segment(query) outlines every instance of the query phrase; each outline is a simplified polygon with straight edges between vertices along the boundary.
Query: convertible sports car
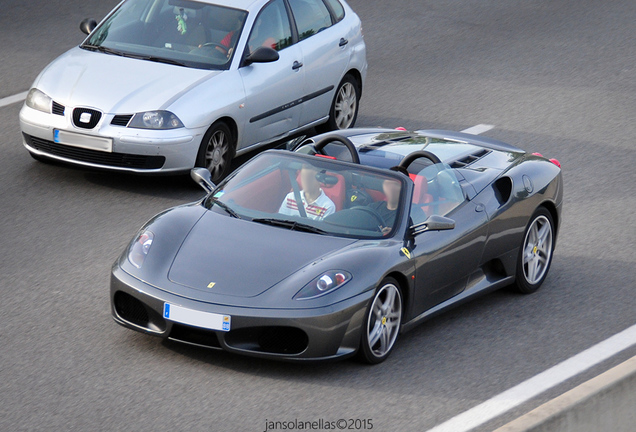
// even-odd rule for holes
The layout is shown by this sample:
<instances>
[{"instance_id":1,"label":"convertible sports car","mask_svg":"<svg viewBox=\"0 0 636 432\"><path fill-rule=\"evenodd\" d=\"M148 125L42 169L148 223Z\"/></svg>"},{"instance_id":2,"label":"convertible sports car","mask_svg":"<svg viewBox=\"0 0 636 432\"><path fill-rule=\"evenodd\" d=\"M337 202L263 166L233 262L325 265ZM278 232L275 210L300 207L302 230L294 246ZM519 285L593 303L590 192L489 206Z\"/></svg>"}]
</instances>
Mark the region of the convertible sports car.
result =
<instances>
[{"instance_id":1,"label":"convertible sports car","mask_svg":"<svg viewBox=\"0 0 636 432\"><path fill-rule=\"evenodd\" d=\"M208 168L215 182L227 174L234 156L315 126L325 130L345 129L354 126L367 69L365 44L358 15L342 0L124 0L99 25L93 20L84 20L80 27L88 36L79 46L70 50L48 65L36 79L19 114L24 146L35 159L51 159L86 167L142 173L186 172L195 166Z\"/></svg>"},{"instance_id":2,"label":"convertible sports car","mask_svg":"<svg viewBox=\"0 0 636 432\"><path fill-rule=\"evenodd\" d=\"M192 176L209 193L201 201L166 210L145 224L113 266L111 282L112 313L116 322L131 329L177 341L260 357L293 360L335 359L357 354L366 362L379 363L389 356L399 333L442 311L483 293L509 286L523 293L532 293L542 285L550 267L561 217L563 190L560 163L492 139L447 131L402 131L378 129L353 129L319 136L300 143L294 151L269 150L253 158L216 187L205 169L193 169Z\"/></svg>"}]
</instances>

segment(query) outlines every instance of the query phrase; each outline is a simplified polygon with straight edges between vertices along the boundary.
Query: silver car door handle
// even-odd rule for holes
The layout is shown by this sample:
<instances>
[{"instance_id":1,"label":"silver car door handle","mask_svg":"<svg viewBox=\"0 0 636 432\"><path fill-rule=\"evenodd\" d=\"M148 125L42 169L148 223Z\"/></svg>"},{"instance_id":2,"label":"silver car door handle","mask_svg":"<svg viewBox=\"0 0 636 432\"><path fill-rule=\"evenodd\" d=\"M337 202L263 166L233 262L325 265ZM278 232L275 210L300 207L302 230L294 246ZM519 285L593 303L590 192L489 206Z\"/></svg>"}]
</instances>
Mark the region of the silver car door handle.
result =
<instances>
[{"instance_id":1,"label":"silver car door handle","mask_svg":"<svg viewBox=\"0 0 636 432\"><path fill-rule=\"evenodd\" d=\"M293 66L292 64L292 69L295 70L296 70L300 69L303 65L304 64L297 61L294 61Z\"/></svg>"},{"instance_id":2,"label":"silver car door handle","mask_svg":"<svg viewBox=\"0 0 636 432\"><path fill-rule=\"evenodd\" d=\"M349 41L347 39L343 38L341 38L339 42L339 46L342 47L346 45Z\"/></svg>"}]
</instances>

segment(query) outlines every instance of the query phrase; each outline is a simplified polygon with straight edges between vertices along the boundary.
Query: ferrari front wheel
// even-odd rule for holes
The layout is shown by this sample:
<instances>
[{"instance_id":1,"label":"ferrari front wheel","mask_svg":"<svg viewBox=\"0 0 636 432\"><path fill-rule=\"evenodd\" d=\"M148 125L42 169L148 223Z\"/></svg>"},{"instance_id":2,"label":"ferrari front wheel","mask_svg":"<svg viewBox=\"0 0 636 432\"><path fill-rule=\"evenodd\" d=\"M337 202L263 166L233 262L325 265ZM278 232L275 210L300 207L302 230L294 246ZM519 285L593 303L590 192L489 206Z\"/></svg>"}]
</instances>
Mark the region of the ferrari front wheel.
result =
<instances>
[{"instance_id":1,"label":"ferrari front wheel","mask_svg":"<svg viewBox=\"0 0 636 432\"><path fill-rule=\"evenodd\" d=\"M532 293L538 290L544 281L546 277L551 264L554 247L554 225L552 217L549 211L545 207L540 207L534 213L524 233L524 239L519 252L517 266L515 285L514 286L518 292L525 293Z\"/></svg>"},{"instance_id":2,"label":"ferrari front wheel","mask_svg":"<svg viewBox=\"0 0 636 432\"><path fill-rule=\"evenodd\" d=\"M360 359L369 364L376 364L382 362L388 357L392 350L399 334L402 316L403 302L399 285L395 279L391 278L386 278L382 282L377 290L365 316L364 324L359 351L359 355Z\"/></svg>"}]
</instances>

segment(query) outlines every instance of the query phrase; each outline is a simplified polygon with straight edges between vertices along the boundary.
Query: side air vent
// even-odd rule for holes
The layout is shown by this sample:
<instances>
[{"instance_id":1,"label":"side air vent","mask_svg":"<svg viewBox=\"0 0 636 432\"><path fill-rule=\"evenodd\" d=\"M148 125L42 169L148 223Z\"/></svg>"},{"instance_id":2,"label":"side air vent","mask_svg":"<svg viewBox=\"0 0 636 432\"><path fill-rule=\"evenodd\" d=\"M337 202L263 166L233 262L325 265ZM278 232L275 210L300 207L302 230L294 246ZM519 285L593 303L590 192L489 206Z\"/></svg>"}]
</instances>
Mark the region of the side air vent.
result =
<instances>
[{"instance_id":1,"label":"side air vent","mask_svg":"<svg viewBox=\"0 0 636 432\"><path fill-rule=\"evenodd\" d=\"M54 101L52 103L52 112L53 114L63 116L65 111L65 106L62 105Z\"/></svg>"},{"instance_id":2,"label":"side air vent","mask_svg":"<svg viewBox=\"0 0 636 432\"><path fill-rule=\"evenodd\" d=\"M130 114L128 115L115 115L111 122L111 125L117 126L121 126L126 127L133 116L134 115Z\"/></svg>"},{"instance_id":3,"label":"side air vent","mask_svg":"<svg viewBox=\"0 0 636 432\"><path fill-rule=\"evenodd\" d=\"M471 164L487 155L491 151L484 149L478 151L463 158L456 160L449 165L453 168L463 168Z\"/></svg>"},{"instance_id":4,"label":"side air vent","mask_svg":"<svg viewBox=\"0 0 636 432\"><path fill-rule=\"evenodd\" d=\"M495 194L495 196L500 206L506 203L509 199L511 195L512 189L512 180L508 177L501 177L494 182L493 187Z\"/></svg>"}]
</instances>

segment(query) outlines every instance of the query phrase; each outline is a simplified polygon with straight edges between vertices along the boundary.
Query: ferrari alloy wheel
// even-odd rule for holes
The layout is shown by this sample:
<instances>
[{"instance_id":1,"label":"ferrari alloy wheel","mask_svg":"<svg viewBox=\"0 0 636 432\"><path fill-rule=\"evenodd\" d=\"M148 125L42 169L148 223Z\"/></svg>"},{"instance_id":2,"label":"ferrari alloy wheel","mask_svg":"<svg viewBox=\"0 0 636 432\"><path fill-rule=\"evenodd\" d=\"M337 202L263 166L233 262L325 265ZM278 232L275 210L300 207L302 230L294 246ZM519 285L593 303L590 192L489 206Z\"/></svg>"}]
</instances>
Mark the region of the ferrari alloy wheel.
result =
<instances>
[{"instance_id":1,"label":"ferrari alloy wheel","mask_svg":"<svg viewBox=\"0 0 636 432\"><path fill-rule=\"evenodd\" d=\"M216 122L208 131L203 138L197 161L197 166L201 166L206 168L210 171L212 182L217 183L223 179L229 173L230 167L234 152L234 144L232 135L228 126L222 122Z\"/></svg>"},{"instance_id":2,"label":"ferrari alloy wheel","mask_svg":"<svg viewBox=\"0 0 636 432\"><path fill-rule=\"evenodd\" d=\"M359 354L364 361L371 364L376 364L385 360L389 355L399 334L402 315L402 296L396 280L388 278L382 282L373 299L366 315L364 331L363 332Z\"/></svg>"},{"instance_id":3,"label":"ferrari alloy wheel","mask_svg":"<svg viewBox=\"0 0 636 432\"><path fill-rule=\"evenodd\" d=\"M539 289L546 277L551 263L554 246L554 231L552 218L548 210L541 206L534 214L525 232L522 246L519 253L518 265L516 279L516 286L517 290L523 293L531 293Z\"/></svg>"},{"instance_id":4,"label":"ferrari alloy wheel","mask_svg":"<svg viewBox=\"0 0 636 432\"><path fill-rule=\"evenodd\" d=\"M358 105L360 97L359 91L359 85L356 80L350 75L346 75L338 87L330 110L328 122L316 128L321 132L326 132L336 130L341 130L350 128L354 126L358 115Z\"/></svg>"}]
</instances>

